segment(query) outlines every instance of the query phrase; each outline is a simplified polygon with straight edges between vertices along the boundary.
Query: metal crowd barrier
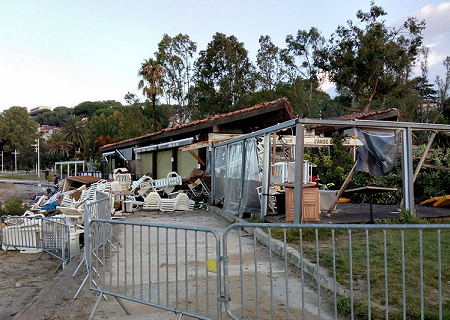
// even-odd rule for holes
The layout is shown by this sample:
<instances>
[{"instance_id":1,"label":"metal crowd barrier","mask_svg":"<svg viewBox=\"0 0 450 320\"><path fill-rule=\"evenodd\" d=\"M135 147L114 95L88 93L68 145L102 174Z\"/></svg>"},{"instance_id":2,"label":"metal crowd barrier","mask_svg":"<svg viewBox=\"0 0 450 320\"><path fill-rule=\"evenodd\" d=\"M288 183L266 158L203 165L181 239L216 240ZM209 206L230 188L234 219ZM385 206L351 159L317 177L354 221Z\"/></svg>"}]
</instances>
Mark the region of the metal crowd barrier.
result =
<instances>
[{"instance_id":1,"label":"metal crowd barrier","mask_svg":"<svg viewBox=\"0 0 450 320\"><path fill-rule=\"evenodd\" d=\"M450 224L402 225L333 225L311 224L233 224L226 229L223 237L224 301L227 314L234 319L302 319L306 318L329 319L347 318L356 319L422 319L426 318L445 319L450 313L450 273L445 266L450 264Z\"/></svg>"},{"instance_id":2,"label":"metal crowd barrier","mask_svg":"<svg viewBox=\"0 0 450 320\"><path fill-rule=\"evenodd\" d=\"M29 249L42 249L41 239L42 239L42 217L7 216L1 216L0 220L2 232L2 249L6 251L11 247L16 250Z\"/></svg>"},{"instance_id":3,"label":"metal crowd barrier","mask_svg":"<svg viewBox=\"0 0 450 320\"><path fill-rule=\"evenodd\" d=\"M42 236L41 240L43 252L42 251L41 255L45 252L58 259L62 261L56 270L57 270L61 267L63 268L69 262L71 257L70 250L70 228L68 224L66 224L63 218L42 218Z\"/></svg>"},{"instance_id":4,"label":"metal crowd barrier","mask_svg":"<svg viewBox=\"0 0 450 320\"><path fill-rule=\"evenodd\" d=\"M96 219L92 219L90 227L88 263L91 267L90 278L90 289L100 293L90 317L92 318L103 294L115 297L128 315L129 313L121 299L128 300L159 308L177 313L180 318L185 315L201 319L221 319L221 298L220 240L216 231L208 228L179 226L147 223L141 223ZM104 231L113 229L118 237L121 245L114 250L110 243L104 240ZM94 277L97 282L93 283Z\"/></svg>"},{"instance_id":5,"label":"metal crowd barrier","mask_svg":"<svg viewBox=\"0 0 450 320\"><path fill-rule=\"evenodd\" d=\"M223 256L218 234L214 229L95 219L90 221L87 257L90 289L100 293L90 316L92 318L103 295L114 296L127 314L131 314L122 301L127 300L178 313L180 319L185 315L200 319L222 319L222 306L231 319L361 319L420 319L446 319L450 313L450 271L446 266L450 265L450 224L437 224L397 225L393 224L367 225L279 224L234 224L226 228L223 235ZM113 229L121 245L116 248L107 239Z\"/></svg>"},{"instance_id":6,"label":"metal crowd barrier","mask_svg":"<svg viewBox=\"0 0 450 320\"><path fill-rule=\"evenodd\" d=\"M45 217L39 216L35 217L29 216L3 216L0 218L2 233L2 247L6 252L11 247L17 250L30 249L42 250L41 257L44 252L62 261L56 270L66 265L70 260L70 228L63 218Z\"/></svg>"},{"instance_id":7,"label":"metal crowd barrier","mask_svg":"<svg viewBox=\"0 0 450 320\"><path fill-rule=\"evenodd\" d=\"M111 203L109 195L100 191L96 191L96 201L90 202L86 202L84 205L84 223L85 243L84 248L83 257L78 266L74 272L72 276L74 277L76 275L83 264L85 265L87 270L87 274L83 280L81 284L74 297L76 299L89 278L90 269L87 263L86 255L87 248L89 248L89 240L88 236L90 233L89 229L90 227L90 221L95 218L106 219L111 219ZM110 241L113 239L112 235L112 231L109 225L101 230L97 230L97 237L102 239L102 243L106 242L111 244L115 251L115 248ZM95 268L93 272L97 275ZM101 260L100 263L104 263Z\"/></svg>"}]
</instances>

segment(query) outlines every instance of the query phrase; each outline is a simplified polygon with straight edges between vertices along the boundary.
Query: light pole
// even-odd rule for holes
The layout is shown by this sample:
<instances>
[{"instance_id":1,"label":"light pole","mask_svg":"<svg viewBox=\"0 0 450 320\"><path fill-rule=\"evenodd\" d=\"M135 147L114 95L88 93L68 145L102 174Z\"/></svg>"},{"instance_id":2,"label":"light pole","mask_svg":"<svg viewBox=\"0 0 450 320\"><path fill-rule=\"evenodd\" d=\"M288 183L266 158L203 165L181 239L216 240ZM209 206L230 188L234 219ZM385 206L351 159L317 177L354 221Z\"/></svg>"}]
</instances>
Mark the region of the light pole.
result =
<instances>
[{"instance_id":1,"label":"light pole","mask_svg":"<svg viewBox=\"0 0 450 320\"><path fill-rule=\"evenodd\" d=\"M39 146L39 138L34 140L36 141L35 142L37 143L30 145L35 147L35 151L37 154L37 175L39 180L40 178L40 163Z\"/></svg>"},{"instance_id":2,"label":"light pole","mask_svg":"<svg viewBox=\"0 0 450 320\"><path fill-rule=\"evenodd\" d=\"M4 171L4 163L3 158L4 154L3 156L3 150L1 154L2 158L2 174Z\"/></svg>"},{"instance_id":3,"label":"light pole","mask_svg":"<svg viewBox=\"0 0 450 320\"><path fill-rule=\"evenodd\" d=\"M17 174L17 155L20 154L17 150L16 148L15 151L11 154L14 154L15 158L15 174Z\"/></svg>"}]
</instances>

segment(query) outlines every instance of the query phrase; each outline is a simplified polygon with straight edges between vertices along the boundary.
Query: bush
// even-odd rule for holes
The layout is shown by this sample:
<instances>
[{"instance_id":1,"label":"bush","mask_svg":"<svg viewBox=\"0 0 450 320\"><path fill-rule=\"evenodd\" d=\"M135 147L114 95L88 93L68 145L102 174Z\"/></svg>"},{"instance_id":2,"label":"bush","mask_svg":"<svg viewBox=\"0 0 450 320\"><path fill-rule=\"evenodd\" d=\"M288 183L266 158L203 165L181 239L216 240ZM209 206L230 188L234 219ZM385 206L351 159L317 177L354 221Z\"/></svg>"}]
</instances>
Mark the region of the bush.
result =
<instances>
[{"instance_id":1,"label":"bush","mask_svg":"<svg viewBox=\"0 0 450 320\"><path fill-rule=\"evenodd\" d=\"M3 206L3 210L6 215L23 215L28 208L28 206L24 205L23 200L19 198L14 197L9 200L5 202Z\"/></svg>"}]
</instances>

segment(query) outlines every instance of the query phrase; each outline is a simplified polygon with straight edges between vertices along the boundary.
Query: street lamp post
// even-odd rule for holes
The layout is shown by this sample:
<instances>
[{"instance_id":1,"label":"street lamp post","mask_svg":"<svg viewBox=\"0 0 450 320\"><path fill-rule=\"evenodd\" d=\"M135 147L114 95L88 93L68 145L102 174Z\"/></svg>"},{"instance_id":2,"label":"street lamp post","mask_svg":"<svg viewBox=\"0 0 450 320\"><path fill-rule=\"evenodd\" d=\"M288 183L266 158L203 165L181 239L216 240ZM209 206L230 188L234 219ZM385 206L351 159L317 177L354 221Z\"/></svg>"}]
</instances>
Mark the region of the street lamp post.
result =
<instances>
[{"instance_id":1,"label":"street lamp post","mask_svg":"<svg viewBox=\"0 0 450 320\"><path fill-rule=\"evenodd\" d=\"M35 144L30 145L35 147L35 151L37 154L37 168L36 168L38 179L40 179L40 161L39 142L39 138L37 139L35 139Z\"/></svg>"}]
</instances>

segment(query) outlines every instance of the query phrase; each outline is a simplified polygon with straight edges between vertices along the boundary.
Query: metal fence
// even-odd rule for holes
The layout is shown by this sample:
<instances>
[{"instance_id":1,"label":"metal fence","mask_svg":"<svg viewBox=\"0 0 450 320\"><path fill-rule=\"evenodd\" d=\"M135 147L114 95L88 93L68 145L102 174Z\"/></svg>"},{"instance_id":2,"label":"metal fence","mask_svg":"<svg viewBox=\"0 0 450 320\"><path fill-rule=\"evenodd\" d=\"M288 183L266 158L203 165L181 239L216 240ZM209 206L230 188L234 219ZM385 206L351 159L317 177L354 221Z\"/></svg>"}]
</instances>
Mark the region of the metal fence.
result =
<instances>
[{"instance_id":1,"label":"metal fence","mask_svg":"<svg viewBox=\"0 0 450 320\"><path fill-rule=\"evenodd\" d=\"M90 249L88 256L88 263L91 267L90 277L97 282L90 281L90 289L100 293L91 315L92 317L103 294L114 296L128 314L129 313L120 299L124 299L171 311L181 315L187 315L202 319L221 319L221 295L220 240L218 234L212 229L196 227L190 227L93 219L90 228ZM113 229L121 245L114 251L110 243L104 241L102 234L107 229Z\"/></svg>"},{"instance_id":2,"label":"metal fence","mask_svg":"<svg viewBox=\"0 0 450 320\"><path fill-rule=\"evenodd\" d=\"M29 216L0 216L1 227L2 247L6 252L11 248L18 250L33 249L42 250L41 256L45 252L60 260L61 262L57 269L66 265L70 260L70 228L64 218L45 217L39 216L35 217Z\"/></svg>"},{"instance_id":3,"label":"metal fence","mask_svg":"<svg viewBox=\"0 0 450 320\"><path fill-rule=\"evenodd\" d=\"M233 224L226 229L223 237L224 255L224 291L226 312L234 319L307 319L312 318L336 319L341 318L362 319L425 319L446 319L450 314L450 271L445 266L450 264L450 224L404 225L355 225L287 224Z\"/></svg>"},{"instance_id":4,"label":"metal fence","mask_svg":"<svg viewBox=\"0 0 450 320\"><path fill-rule=\"evenodd\" d=\"M85 265L87 270L87 274L83 280L81 284L74 297L76 299L89 278L90 267L88 267L86 250L90 247L89 243L89 239L88 235L90 234L89 227L90 229L90 221L95 218L106 219L111 219L111 213L112 207L111 200L108 194L104 193L105 192L96 191L95 198L96 200L92 202L86 202L84 205L84 210L83 215L84 219L85 245L82 259L79 264L72 276L76 276L76 275L83 264ZM103 229L95 231L98 239L102 238L102 242L109 242L112 246L112 232L109 225ZM95 269L94 270L95 274L98 275ZM101 260L100 263L104 263ZM114 250L116 248L113 246Z\"/></svg>"},{"instance_id":5,"label":"metal fence","mask_svg":"<svg viewBox=\"0 0 450 320\"><path fill-rule=\"evenodd\" d=\"M59 267L65 268L63 267L69 262L71 257L70 248L70 229L69 225L65 223L64 219L58 218L42 218L42 235L41 242L43 251L60 260L61 262L57 269L57 271Z\"/></svg>"},{"instance_id":6,"label":"metal fence","mask_svg":"<svg viewBox=\"0 0 450 320\"><path fill-rule=\"evenodd\" d=\"M2 249L6 251L13 247L15 250L32 249L42 249L41 239L42 237L42 217L30 218L32 217L14 216L2 216L0 217L2 241Z\"/></svg>"},{"instance_id":7,"label":"metal fence","mask_svg":"<svg viewBox=\"0 0 450 320\"><path fill-rule=\"evenodd\" d=\"M399 225L393 224L371 225L273 224L234 224L224 229L222 247L217 233L214 229L94 219L91 223L90 236L89 264L94 271L90 272L90 288L100 293L91 315L93 316L103 294L114 296L128 314L122 299L133 301L167 310L201 319L222 319L222 307L228 316L236 319L448 319L450 311L450 268L450 224L435 224ZM104 230L113 230L121 245L115 249L103 238Z\"/></svg>"}]
</instances>

